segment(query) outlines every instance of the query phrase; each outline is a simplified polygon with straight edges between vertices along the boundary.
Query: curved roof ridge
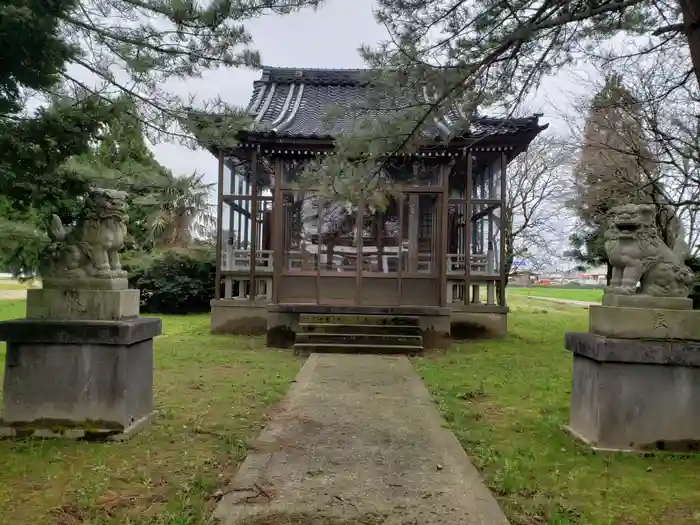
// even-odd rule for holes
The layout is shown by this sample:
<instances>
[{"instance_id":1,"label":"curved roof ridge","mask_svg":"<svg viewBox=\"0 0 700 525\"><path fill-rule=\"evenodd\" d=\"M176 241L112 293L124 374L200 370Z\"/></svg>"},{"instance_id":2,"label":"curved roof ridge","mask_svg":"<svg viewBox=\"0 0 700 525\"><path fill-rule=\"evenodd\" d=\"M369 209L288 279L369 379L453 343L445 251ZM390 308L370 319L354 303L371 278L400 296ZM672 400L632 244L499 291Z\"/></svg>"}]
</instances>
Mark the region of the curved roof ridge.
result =
<instances>
[{"instance_id":1,"label":"curved roof ridge","mask_svg":"<svg viewBox=\"0 0 700 525\"><path fill-rule=\"evenodd\" d=\"M260 82L294 83L301 83L323 85L360 85L369 83L367 76L380 70L366 68L340 69L281 67L263 66Z\"/></svg>"}]
</instances>

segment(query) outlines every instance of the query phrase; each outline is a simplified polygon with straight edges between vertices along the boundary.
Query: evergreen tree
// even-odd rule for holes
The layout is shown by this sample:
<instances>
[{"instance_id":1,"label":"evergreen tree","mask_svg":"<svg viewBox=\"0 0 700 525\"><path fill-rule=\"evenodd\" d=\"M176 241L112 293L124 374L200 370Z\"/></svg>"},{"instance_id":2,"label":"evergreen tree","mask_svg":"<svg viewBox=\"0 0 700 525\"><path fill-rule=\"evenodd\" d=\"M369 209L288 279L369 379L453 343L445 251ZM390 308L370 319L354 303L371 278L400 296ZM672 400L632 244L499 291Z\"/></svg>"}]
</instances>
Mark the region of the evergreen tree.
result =
<instances>
[{"instance_id":1,"label":"evergreen tree","mask_svg":"<svg viewBox=\"0 0 700 525\"><path fill-rule=\"evenodd\" d=\"M44 218L49 210L65 215L75 195L84 192L86 186L79 180L59 177L58 168L71 156L86 151L92 138L96 135L100 119L108 115L109 109L95 97L85 96L79 101L53 97L48 107L40 108L33 116L22 113L27 97L35 92L48 89L59 81L66 61L75 55L76 50L62 39L59 19L76 6L73 0L10 0L0 5L0 47L3 51L0 67L0 232L3 240L0 251L0 264L4 270L19 271L34 268L45 238L40 232Z\"/></svg>"},{"instance_id":2,"label":"evergreen tree","mask_svg":"<svg viewBox=\"0 0 700 525\"><path fill-rule=\"evenodd\" d=\"M609 210L614 206L628 202L646 200L655 187L654 176L657 168L642 132L638 111L638 103L630 92L624 86L619 75L610 75L593 99L584 127L583 140L579 162L574 171L576 193L570 204L578 218L578 233L571 235L572 250L566 254L584 266L607 264L603 237Z\"/></svg>"},{"instance_id":3,"label":"evergreen tree","mask_svg":"<svg viewBox=\"0 0 700 525\"><path fill-rule=\"evenodd\" d=\"M672 247L683 233L676 210L670 206L660 173L660 164L653 154L644 129L640 103L628 88L624 87L620 74L611 74L593 99L585 124L580 159L574 171L576 194L570 203L578 218L578 232L569 238L573 248L567 255L583 265L607 264L604 235L607 225L608 214L613 207L621 204L643 202L656 205L658 211L656 219L659 232L664 241Z\"/></svg>"},{"instance_id":4,"label":"evergreen tree","mask_svg":"<svg viewBox=\"0 0 700 525\"><path fill-rule=\"evenodd\" d=\"M389 30L390 38L375 48L363 48L363 54L369 65L382 71L377 83L390 94L382 110L390 116L380 122L369 119L361 124L353 137L339 140L339 154L326 159L324 166L309 166L309 176L331 178L334 183L344 177L354 176L372 197L389 154L410 151L419 146L426 132L447 115L460 114L462 122L452 122L452 133L460 133L466 128L470 116L484 107L513 111L526 95L534 90L545 76L577 61L596 58L614 59L608 45L614 37L622 35L646 35L649 42L633 50L635 54L671 54L681 56L684 67L677 72L679 86L696 84L700 76L700 4L695 0L576 0L563 2L558 0L524 0L500 2L476 0L378 0L377 19ZM347 183L339 186L341 192L359 184ZM347 163L353 163L355 167L348 170Z\"/></svg>"},{"instance_id":5,"label":"evergreen tree","mask_svg":"<svg viewBox=\"0 0 700 525\"><path fill-rule=\"evenodd\" d=\"M317 6L320 0L217 0L203 4L185 0L7 0L0 7L0 45L3 52L0 61L0 209L0 229L5 243L0 247L0 265L15 271L33 268L46 236L40 233L50 213L56 213L69 225L74 215L77 200L93 183L148 185L152 178L167 176L148 153L141 133L129 133L136 123L153 138L183 136L179 124L190 115L189 102L164 89L169 80L198 76L208 69L259 65L259 55L250 48L251 40L241 22L270 12L287 13L306 6ZM234 131L246 122L240 111L215 101L205 101L205 107L216 107ZM34 115L26 113L26 101L31 97L44 103ZM218 139L216 126L209 132L212 140ZM102 138L105 128L113 130Z\"/></svg>"},{"instance_id":6,"label":"evergreen tree","mask_svg":"<svg viewBox=\"0 0 700 525\"><path fill-rule=\"evenodd\" d=\"M128 98L132 105L126 110L142 122L147 136L153 140L178 138L186 141L190 138L179 125L188 116L192 100L167 89L170 81L197 77L206 71L219 68L258 67L260 62L259 54L251 48L252 41L243 24L247 20L272 13L290 13L307 6L316 7L322 0L217 0L202 2L190 0L74 0L73 7L58 13L60 30L75 51L67 60L69 67L60 72L61 82L44 91L74 95L87 93L109 102L116 96ZM242 112L223 103L218 99L198 102L207 110L216 109L222 117L236 121L241 118Z\"/></svg>"},{"instance_id":7,"label":"evergreen tree","mask_svg":"<svg viewBox=\"0 0 700 525\"><path fill-rule=\"evenodd\" d=\"M581 221L588 229L595 230L604 225L608 211L614 206L634 201L647 200L652 191L658 168L643 134L637 99L623 86L621 77L616 74L608 77L600 91L594 96L585 125L580 161L573 173L577 191L573 206Z\"/></svg>"},{"instance_id":8,"label":"evergreen tree","mask_svg":"<svg viewBox=\"0 0 700 525\"><path fill-rule=\"evenodd\" d=\"M65 16L78 5L75 0L4 0L0 8L0 43L2 47L2 57L0 61L0 117L17 113L23 109L25 90L49 89L58 82L66 61L74 56L76 51L71 45L64 41L60 33L60 18Z\"/></svg>"}]
</instances>

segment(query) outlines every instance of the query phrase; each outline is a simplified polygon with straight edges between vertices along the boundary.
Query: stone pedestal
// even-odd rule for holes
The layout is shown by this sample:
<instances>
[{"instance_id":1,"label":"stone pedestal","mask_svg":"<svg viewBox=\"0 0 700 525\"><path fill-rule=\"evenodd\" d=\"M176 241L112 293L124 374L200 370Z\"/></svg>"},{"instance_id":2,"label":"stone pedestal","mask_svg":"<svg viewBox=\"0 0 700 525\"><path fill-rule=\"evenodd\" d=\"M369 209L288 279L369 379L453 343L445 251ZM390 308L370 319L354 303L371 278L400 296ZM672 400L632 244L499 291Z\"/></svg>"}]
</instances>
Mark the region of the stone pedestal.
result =
<instances>
[{"instance_id":1,"label":"stone pedestal","mask_svg":"<svg viewBox=\"0 0 700 525\"><path fill-rule=\"evenodd\" d=\"M35 289L27 291L27 319L81 320L117 320L135 318L139 316L140 298L139 290L130 289L118 290L73 290L51 289Z\"/></svg>"},{"instance_id":2,"label":"stone pedestal","mask_svg":"<svg viewBox=\"0 0 700 525\"><path fill-rule=\"evenodd\" d=\"M682 299L663 299L644 296L606 296L602 306L590 306L590 333L566 333L564 346L573 353L573 371L569 431L596 450L623 451L639 451L660 450L679 451L700 450L700 339L698 329L700 325L700 312L691 310L693 301Z\"/></svg>"},{"instance_id":3,"label":"stone pedestal","mask_svg":"<svg viewBox=\"0 0 700 525\"><path fill-rule=\"evenodd\" d=\"M138 318L139 291L122 289L70 290L49 288L41 290L30 290L27 303L27 318L0 322L0 339L7 342L0 434L6 436L123 439L132 435L146 424L153 414L153 339L162 332L160 318Z\"/></svg>"}]
</instances>

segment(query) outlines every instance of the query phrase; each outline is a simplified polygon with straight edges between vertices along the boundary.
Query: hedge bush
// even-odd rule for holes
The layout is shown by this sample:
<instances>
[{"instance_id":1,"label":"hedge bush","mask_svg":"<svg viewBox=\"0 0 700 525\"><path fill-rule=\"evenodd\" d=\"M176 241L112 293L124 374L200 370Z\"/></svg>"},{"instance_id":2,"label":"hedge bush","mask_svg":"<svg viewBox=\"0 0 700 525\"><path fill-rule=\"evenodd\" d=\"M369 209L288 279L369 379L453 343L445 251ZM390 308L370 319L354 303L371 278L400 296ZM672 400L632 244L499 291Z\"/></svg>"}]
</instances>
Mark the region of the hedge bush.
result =
<instances>
[{"instance_id":1,"label":"hedge bush","mask_svg":"<svg viewBox=\"0 0 700 525\"><path fill-rule=\"evenodd\" d=\"M123 258L123 266L129 273L129 283L131 287L141 289L141 313L184 314L210 312L210 300L214 297L215 265L215 251L208 247L184 249L170 249L146 254L140 253L125 254Z\"/></svg>"}]
</instances>

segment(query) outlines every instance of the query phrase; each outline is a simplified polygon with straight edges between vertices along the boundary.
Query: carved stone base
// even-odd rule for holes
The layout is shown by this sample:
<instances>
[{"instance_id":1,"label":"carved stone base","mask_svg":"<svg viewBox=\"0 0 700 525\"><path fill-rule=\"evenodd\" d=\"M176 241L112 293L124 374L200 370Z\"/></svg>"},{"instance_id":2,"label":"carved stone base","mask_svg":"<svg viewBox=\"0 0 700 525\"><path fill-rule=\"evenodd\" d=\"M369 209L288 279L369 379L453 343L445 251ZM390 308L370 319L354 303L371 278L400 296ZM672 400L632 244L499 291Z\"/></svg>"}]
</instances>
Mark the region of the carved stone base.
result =
<instances>
[{"instance_id":1,"label":"carved stone base","mask_svg":"<svg viewBox=\"0 0 700 525\"><path fill-rule=\"evenodd\" d=\"M153 414L153 338L161 333L161 320L153 318L138 318L126 321L67 321L13 320L0 323L0 340L7 341L0 435L20 437L105 438L118 439L128 437L146 424Z\"/></svg>"},{"instance_id":2,"label":"carved stone base","mask_svg":"<svg viewBox=\"0 0 700 525\"><path fill-rule=\"evenodd\" d=\"M607 293L603 295L602 302L602 306L610 306L640 308L662 309L677 310L692 310L693 306L692 299L681 297L656 297L644 294L622 295Z\"/></svg>"},{"instance_id":3,"label":"carved stone base","mask_svg":"<svg viewBox=\"0 0 700 525\"><path fill-rule=\"evenodd\" d=\"M641 308L617 306L608 306L590 305L589 313L590 332L602 336L626 339L666 339L700 341L700 310L688 310L657 308Z\"/></svg>"},{"instance_id":4,"label":"carved stone base","mask_svg":"<svg viewBox=\"0 0 700 525\"><path fill-rule=\"evenodd\" d=\"M116 321L138 317L140 302L140 290L72 290L50 289L33 289L27 291L27 319L76 320L91 320Z\"/></svg>"},{"instance_id":5,"label":"carved stone base","mask_svg":"<svg viewBox=\"0 0 700 525\"><path fill-rule=\"evenodd\" d=\"M42 288L47 289L72 290L80 289L83 290L124 290L128 289L128 278L80 278L46 277L42 279Z\"/></svg>"}]
</instances>

